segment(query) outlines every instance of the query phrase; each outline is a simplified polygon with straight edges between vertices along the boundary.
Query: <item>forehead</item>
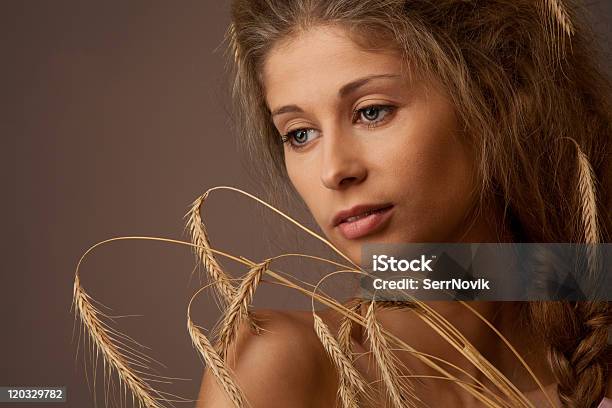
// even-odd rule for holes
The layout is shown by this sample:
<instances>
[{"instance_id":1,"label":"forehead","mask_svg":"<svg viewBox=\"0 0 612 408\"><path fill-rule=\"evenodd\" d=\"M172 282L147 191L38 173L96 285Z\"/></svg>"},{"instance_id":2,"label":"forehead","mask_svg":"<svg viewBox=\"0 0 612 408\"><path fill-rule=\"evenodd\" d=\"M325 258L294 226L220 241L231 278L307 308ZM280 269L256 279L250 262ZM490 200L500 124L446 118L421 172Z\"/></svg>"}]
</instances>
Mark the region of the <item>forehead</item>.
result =
<instances>
[{"instance_id":1,"label":"forehead","mask_svg":"<svg viewBox=\"0 0 612 408\"><path fill-rule=\"evenodd\" d=\"M379 50L373 51L365 50L351 39L342 27L318 26L299 33L275 45L268 54L263 65L262 77L268 106L273 110L278 104L307 102L311 97L333 96L346 83L356 78L381 74L401 74L402 68L401 59L396 52Z\"/></svg>"}]
</instances>

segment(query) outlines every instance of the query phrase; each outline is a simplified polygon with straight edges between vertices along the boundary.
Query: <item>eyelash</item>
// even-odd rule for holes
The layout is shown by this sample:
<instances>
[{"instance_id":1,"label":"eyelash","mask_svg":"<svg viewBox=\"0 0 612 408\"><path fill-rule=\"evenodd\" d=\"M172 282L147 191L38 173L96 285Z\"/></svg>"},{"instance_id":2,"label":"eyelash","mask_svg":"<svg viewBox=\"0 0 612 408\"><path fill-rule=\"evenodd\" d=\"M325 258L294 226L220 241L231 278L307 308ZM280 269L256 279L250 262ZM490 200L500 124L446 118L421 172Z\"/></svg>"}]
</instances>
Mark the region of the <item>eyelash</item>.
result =
<instances>
[{"instance_id":1,"label":"eyelash","mask_svg":"<svg viewBox=\"0 0 612 408\"><path fill-rule=\"evenodd\" d=\"M353 121L361 115L368 109L375 108L379 109L380 112L387 112L383 119L372 121L367 124L368 129L372 129L376 127L381 125L382 122L386 122L388 120L388 116L392 114L395 111L396 107L391 105L371 105L354 110L352 116ZM305 143L301 145L294 145L291 141L295 139L296 132L304 131L315 130L311 128L299 128L286 133L281 136L282 143L288 143L289 147L294 150L299 150L304 148L308 143Z\"/></svg>"}]
</instances>

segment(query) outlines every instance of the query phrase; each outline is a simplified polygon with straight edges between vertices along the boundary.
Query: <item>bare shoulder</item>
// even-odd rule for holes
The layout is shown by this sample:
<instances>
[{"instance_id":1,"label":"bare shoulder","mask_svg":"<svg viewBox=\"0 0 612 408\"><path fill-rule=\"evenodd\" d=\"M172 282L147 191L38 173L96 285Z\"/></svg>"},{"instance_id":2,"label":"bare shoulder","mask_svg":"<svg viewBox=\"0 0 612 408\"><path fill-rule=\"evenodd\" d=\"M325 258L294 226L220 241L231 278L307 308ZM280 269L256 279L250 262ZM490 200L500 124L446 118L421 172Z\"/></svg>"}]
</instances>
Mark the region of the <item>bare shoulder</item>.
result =
<instances>
[{"instance_id":1,"label":"bare shoulder","mask_svg":"<svg viewBox=\"0 0 612 408\"><path fill-rule=\"evenodd\" d=\"M253 408L264 407L292 407L333 406L337 387L335 372L313 329L312 314L308 312L290 312L270 310L257 310L254 315L259 326L263 329L260 334L255 334L247 324L243 325L239 330L237 339L229 350L227 362L238 385ZM207 370L203 377L197 408L232 406L212 375Z\"/></svg>"}]
</instances>

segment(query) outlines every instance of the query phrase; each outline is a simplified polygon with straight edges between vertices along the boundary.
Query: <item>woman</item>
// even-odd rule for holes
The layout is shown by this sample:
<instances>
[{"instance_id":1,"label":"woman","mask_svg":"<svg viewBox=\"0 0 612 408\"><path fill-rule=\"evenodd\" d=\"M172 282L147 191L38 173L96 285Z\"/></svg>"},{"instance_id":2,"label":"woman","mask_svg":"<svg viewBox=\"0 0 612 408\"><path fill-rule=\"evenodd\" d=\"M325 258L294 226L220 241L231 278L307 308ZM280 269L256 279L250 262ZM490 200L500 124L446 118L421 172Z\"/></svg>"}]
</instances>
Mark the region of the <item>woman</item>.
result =
<instances>
[{"instance_id":1,"label":"woman","mask_svg":"<svg viewBox=\"0 0 612 408\"><path fill-rule=\"evenodd\" d=\"M241 133L275 196L293 188L306 204L326 237L352 260L358 264L362 244L369 242L610 242L610 154L611 116L608 82L596 64L588 34L575 5L549 0L385 0L234 0L230 36L235 69L234 95L241 115ZM609 309L606 302L477 303L473 305L519 352L545 387L541 390L501 341L475 314L454 302L433 302L429 304L462 332L487 359L536 406L592 407L611 403L612 387L607 373ZM232 346L227 361L252 407L335 407L341 380L313 328L312 313L260 311L256 314L265 332L258 335L246 327ZM478 378L478 374L452 347L420 320L410 308L378 308L375 315L383 327L421 352L444 359ZM424 375L413 392L422 407L485 407L456 382L439 381L429 368L399 352L393 356L411 371ZM356 324L351 333L353 353L367 353L354 361L359 373L379 391L374 397L361 399L357 406L386 406L381 376L371 365L370 340ZM204 374L199 407L232 406L212 375ZM340 313L330 310L318 314L335 334L341 323ZM354 308L364 315L366 306Z\"/></svg>"}]
</instances>

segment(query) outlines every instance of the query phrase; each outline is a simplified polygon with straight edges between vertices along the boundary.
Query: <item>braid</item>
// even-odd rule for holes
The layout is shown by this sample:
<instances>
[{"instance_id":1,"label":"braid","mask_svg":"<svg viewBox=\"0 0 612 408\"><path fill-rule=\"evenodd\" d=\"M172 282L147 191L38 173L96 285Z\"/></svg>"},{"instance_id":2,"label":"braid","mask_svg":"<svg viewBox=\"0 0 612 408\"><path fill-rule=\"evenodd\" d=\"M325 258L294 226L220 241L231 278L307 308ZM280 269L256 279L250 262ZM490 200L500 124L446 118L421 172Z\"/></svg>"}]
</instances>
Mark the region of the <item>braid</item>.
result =
<instances>
[{"instance_id":1,"label":"braid","mask_svg":"<svg viewBox=\"0 0 612 408\"><path fill-rule=\"evenodd\" d=\"M558 383L558 395L564 407L573 408L595 408L604 396L607 379L607 360L609 351L607 343L607 330L611 320L610 310L607 302L538 302L531 305L531 312L537 327L545 329L544 335L549 346L548 355L549 363Z\"/></svg>"},{"instance_id":2,"label":"braid","mask_svg":"<svg viewBox=\"0 0 612 408\"><path fill-rule=\"evenodd\" d=\"M562 301L558 302L533 302L530 308L535 326L542 330L548 345L548 358L552 371L558 382L557 390L559 398L565 408L589 408L596 407L604 396L608 377L608 362L610 349L608 345L608 328L612 320L611 310L608 302L602 301L576 302ZM577 151L578 195L578 212L581 220L579 230L586 244L596 245L602 240L598 217L596 185L595 177L590 163L579 144L574 141ZM589 273L593 276L592 266L589 262Z\"/></svg>"}]
</instances>

